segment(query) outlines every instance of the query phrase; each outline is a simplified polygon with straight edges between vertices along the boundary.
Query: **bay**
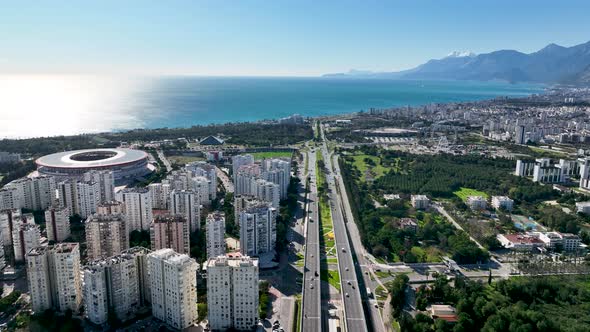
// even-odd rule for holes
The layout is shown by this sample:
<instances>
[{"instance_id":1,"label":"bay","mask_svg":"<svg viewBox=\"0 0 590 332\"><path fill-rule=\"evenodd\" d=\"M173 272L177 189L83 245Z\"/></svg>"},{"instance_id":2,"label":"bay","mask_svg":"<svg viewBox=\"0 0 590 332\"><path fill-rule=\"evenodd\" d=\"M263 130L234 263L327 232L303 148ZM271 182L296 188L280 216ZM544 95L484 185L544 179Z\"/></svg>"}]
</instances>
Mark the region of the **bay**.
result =
<instances>
[{"instance_id":1,"label":"bay","mask_svg":"<svg viewBox=\"0 0 590 332\"><path fill-rule=\"evenodd\" d=\"M20 138L114 131L141 128L183 127L219 123L253 121L282 118L296 113L306 116L319 116L354 112L376 108L480 100L503 96L524 96L543 91L544 86L528 84L511 84L499 82L445 81L418 81L374 79L305 78L281 77L143 77L138 78L71 75L0 75L0 137Z\"/></svg>"}]
</instances>

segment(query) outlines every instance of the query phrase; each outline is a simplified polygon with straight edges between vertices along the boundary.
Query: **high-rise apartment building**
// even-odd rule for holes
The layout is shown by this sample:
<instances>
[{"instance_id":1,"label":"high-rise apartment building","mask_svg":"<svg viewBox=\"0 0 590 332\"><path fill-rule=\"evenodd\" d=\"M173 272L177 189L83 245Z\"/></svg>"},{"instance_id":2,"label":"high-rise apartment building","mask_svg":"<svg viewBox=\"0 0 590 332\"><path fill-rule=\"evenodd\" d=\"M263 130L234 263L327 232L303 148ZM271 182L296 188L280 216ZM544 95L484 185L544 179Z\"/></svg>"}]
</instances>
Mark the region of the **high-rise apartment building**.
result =
<instances>
[{"instance_id":1,"label":"high-rise apartment building","mask_svg":"<svg viewBox=\"0 0 590 332\"><path fill-rule=\"evenodd\" d=\"M258 283L259 279L258 261L249 257L236 257L220 256L215 258L210 258L207 263L207 290L208 320L212 330L224 330L232 328L239 330L253 330L257 324L259 297Z\"/></svg>"},{"instance_id":2,"label":"high-rise apartment building","mask_svg":"<svg viewBox=\"0 0 590 332\"><path fill-rule=\"evenodd\" d=\"M174 190L170 193L169 206L169 210L172 215L183 215L189 224L189 228L190 232L194 232L200 229L200 212L201 214L199 199L197 193L192 190Z\"/></svg>"},{"instance_id":3,"label":"high-rise apartment building","mask_svg":"<svg viewBox=\"0 0 590 332\"><path fill-rule=\"evenodd\" d=\"M89 260L103 259L117 255L129 248L129 233L126 226L126 219L124 215L118 214L93 214L87 218L85 225L86 232L87 254Z\"/></svg>"},{"instance_id":4,"label":"high-rise apartment building","mask_svg":"<svg viewBox=\"0 0 590 332\"><path fill-rule=\"evenodd\" d=\"M148 188L127 188L118 193L118 197L117 199L125 204L126 215L128 224L128 231L130 232L136 230L148 230L153 219L151 195Z\"/></svg>"},{"instance_id":5,"label":"high-rise apartment building","mask_svg":"<svg viewBox=\"0 0 590 332\"><path fill-rule=\"evenodd\" d=\"M170 248L177 252L177 253L186 254L190 253L190 238L189 225L185 217L181 215L157 215L154 220L150 228L150 234L152 251L166 248Z\"/></svg>"},{"instance_id":6,"label":"high-rise apartment building","mask_svg":"<svg viewBox=\"0 0 590 332\"><path fill-rule=\"evenodd\" d=\"M45 209L52 205L56 197L55 193L56 185L55 178L51 176L46 176L33 177L26 177L15 180L9 183L4 187L9 188L15 188L18 197L17 201L19 202L17 207L33 210L40 210Z\"/></svg>"},{"instance_id":7,"label":"high-rise apartment building","mask_svg":"<svg viewBox=\"0 0 590 332\"><path fill-rule=\"evenodd\" d=\"M214 258L218 256L225 255L226 250L225 237L224 239L225 231L225 215L222 213L217 211L208 215L206 221L206 231L207 253L207 258Z\"/></svg>"},{"instance_id":8,"label":"high-rise apartment building","mask_svg":"<svg viewBox=\"0 0 590 332\"><path fill-rule=\"evenodd\" d=\"M279 208L280 196L280 187L275 183L262 179L258 179L253 182L252 187L252 194L260 200L268 202L275 208Z\"/></svg>"},{"instance_id":9,"label":"high-rise apartment building","mask_svg":"<svg viewBox=\"0 0 590 332\"><path fill-rule=\"evenodd\" d=\"M70 214L68 207L52 207L45 211L45 219L46 223L47 237L49 241L62 242L64 241L71 235L69 218Z\"/></svg>"},{"instance_id":10,"label":"high-rise apartment building","mask_svg":"<svg viewBox=\"0 0 590 332\"><path fill-rule=\"evenodd\" d=\"M0 210L0 231L2 234L3 242L4 246L12 247L13 243L13 231L16 226L22 222L22 217L20 209L9 209L7 210Z\"/></svg>"},{"instance_id":11,"label":"high-rise apartment building","mask_svg":"<svg viewBox=\"0 0 590 332\"><path fill-rule=\"evenodd\" d=\"M243 155L237 155L232 157L232 173L234 181L235 183L236 181L236 176L241 166L254 164L254 159L253 155L249 154L245 154Z\"/></svg>"},{"instance_id":12,"label":"high-rise apartment building","mask_svg":"<svg viewBox=\"0 0 590 332\"><path fill-rule=\"evenodd\" d=\"M124 203L119 201L113 200L114 201L109 201L100 203L97 208L97 214L108 215L114 214L126 216L125 204Z\"/></svg>"},{"instance_id":13,"label":"high-rise apartment building","mask_svg":"<svg viewBox=\"0 0 590 332\"><path fill-rule=\"evenodd\" d=\"M148 185L148 187L152 197L152 204L154 209L168 209L168 201L170 196L171 186L169 183L153 183Z\"/></svg>"},{"instance_id":14,"label":"high-rise apartment building","mask_svg":"<svg viewBox=\"0 0 590 332\"><path fill-rule=\"evenodd\" d=\"M55 245L44 247L36 247L30 250L27 254L27 273L32 306L35 312L42 312L48 309L54 309L63 312L70 310L77 312L82 302L82 287L79 246L78 243L60 243Z\"/></svg>"},{"instance_id":15,"label":"high-rise apartment building","mask_svg":"<svg viewBox=\"0 0 590 332\"><path fill-rule=\"evenodd\" d=\"M170 249L163 249L152 252L148 256L150 281L152 313L154 317L163 321L172 328L181 330L194 325L197 321L198 316L197 311L197 291L196 274L198 270L198 265L195 260L186 255L177 253Z\"/></svg>"},{"instance_id":16,"label":"high-rise apartment building","mask_svg":"<svg viewBox=\"0 0 590 332\"><path fill-rule=\"evenodd\" d=\"M87 181L65 180L57 184L58 192L58 197L60 206L68 207L71 215L77 214L82 218L86 218L97 210L97 207L100 202L100 184L92 181Z\"/></svg>"},{"instance_id":17,"label":"high-rise apartment building","mask_svg":"<svg viewBox=\"0 0 590 332\"><path fill-rule=\"evenodd\" d=\"M252 186L253 182L261 176L261 170L259 165L255 164L251 164L249 165L244 165L239 168L237 172L234 176L235 179L234 184L234 195L251 195L253 191Z\"/></svg>"},{"instance_id":18,"label":"high-rise apartment building","mask_svg":"<svg viewBox=\"0 0 590 332\"><path fill-rule=\"evenodd\" d=\"M210 182L209 189L209 199L211 200L215 199L216 195L217 185L217 170L215 166L202 161L196 161L198 162L193 162L186 165L185 168L187 171L191 172L192 176L203 176L207 178Z\"/></svg>"},{"instance_id":19,"label":"high-rise apartment building","mask_svg":"<svg viewBox=\"0 0 590 332\"><path fill-rule=\"evenodd\" d=\"M110 313L117 319L123 322L133 318L140 308L149 304L150 298L146 298L146 294L149 294L149 277L147 269L147 255L151 251L140 247L134 247L118 255L106 259L91 261L84 269L84 300L86 317L92 322L99 325L106 323Z\"/></svg>"},{"instance_id":20,"label":"high-rise apartment building","mask_svg":"<svg viewBox=\"0 0 590 332\"><path fill-rule=\"evenodd\" d=\"M287 192L290 181L291 163L287 161L280 159L267 159L262 162L263 167L262 178L266 180L274 183L278 185L281 199L287 199Z\"/></svg>"},{"instance_id":21,"label":"high-rise apartment building","mask_svg":"<svg viewBox=\"0 0 590 332\"><path fill-rule=\"evenodd\" d=\"M13 242L14 259L16 263L24 262L25 256L31 249L40 245L41 236L39 226L35 224L25 223L19 223L13 230L12 236Z\"/></svg>"},{"instance_id":22,"label":"high-rise apartment building","mask_svg":"<svg viewBox=\"0 0 590 332\"><path fill-rule=\"evenodd\" d=\"M21 199L18 192L17 188L4 187L0 189L0 210L4 210L21 209Z\"/></svg>"},{"instance_id":23,"label":"high-rise apartment building","mask_svg":"<svg viewBox=\"0 0 590 332\"><path fill-rule=\"evenodd\" d=\"M101 171L94 170L84 173L83 179L87 182L93 182L98 183L99 187L100 197L100 202L105 202L114 200L115 183L113 171L105 170Z\"/></svg>"},{"instance_id":24,"label":"high-rise apartment building","mask_svg":"<svg viewBox=\"0 0 590 332\"><path fill-rule=\"evenodd\" d=\"M256 256L266 252L270 252L275 249L276 241L276 224L277 210L267 203L262 203L251 207L241 212L239 216L240 224L240 250L243 255L252 256Z\"/></svg>"}]
</instances>

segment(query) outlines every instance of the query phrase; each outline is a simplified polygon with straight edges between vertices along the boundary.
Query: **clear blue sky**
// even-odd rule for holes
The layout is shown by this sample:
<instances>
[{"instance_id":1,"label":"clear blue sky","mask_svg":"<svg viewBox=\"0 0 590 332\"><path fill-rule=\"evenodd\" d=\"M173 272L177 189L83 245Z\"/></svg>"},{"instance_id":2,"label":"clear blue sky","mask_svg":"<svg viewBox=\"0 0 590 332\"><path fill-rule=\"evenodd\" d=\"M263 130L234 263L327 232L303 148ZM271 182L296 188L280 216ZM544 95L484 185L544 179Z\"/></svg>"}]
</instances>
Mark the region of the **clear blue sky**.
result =
<instances>
[{"instance_id":1,"label":"clear blue sky","mask_svg":"<svg viewBox=\"0 0 590 332\"><path fill-rule=\"evenodd\" d=\"M482 1L467 0L397 1L298 0L288 1L273 0L161 1L152 0L86 1L0 1L0 73L105 73L225 75L317 75L322 73L347 71L352 68L367 70L399 70L413 67L432 58L440 58L455 50L479 53L502 49L514 49L525 52L535 51L552 42L568 47L590 40L590 1L504 0Z\"/></svg>"}]
</instances>

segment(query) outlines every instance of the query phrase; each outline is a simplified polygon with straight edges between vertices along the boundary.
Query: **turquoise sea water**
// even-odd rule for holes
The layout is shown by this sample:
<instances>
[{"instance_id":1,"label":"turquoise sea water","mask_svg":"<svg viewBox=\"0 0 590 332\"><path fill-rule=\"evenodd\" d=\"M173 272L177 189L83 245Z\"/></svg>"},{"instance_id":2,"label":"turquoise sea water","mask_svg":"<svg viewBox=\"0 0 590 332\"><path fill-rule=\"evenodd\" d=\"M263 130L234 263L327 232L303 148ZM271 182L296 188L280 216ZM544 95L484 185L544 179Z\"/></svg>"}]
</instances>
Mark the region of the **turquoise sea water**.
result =
<instances>
[{"instance_id":1,"label":"turquoise sea water","mask_svg":"<svg viewBox=\"0 0 590 332\"><path fill-rule=\"evenodd\" d=\"M306 116L314 116L354 112L375 108L488 99L500 96L522 96L542 92L543 87L538 85L512 84L497 82L435 81L414 81L367 79L301 78L234 78L178 77L129 79L81 76L2 76L0 80L0 137L25 137L144 128L179 127L217 123L251 121L280 118L296 113Z\"/></svg>"}]
</instances>

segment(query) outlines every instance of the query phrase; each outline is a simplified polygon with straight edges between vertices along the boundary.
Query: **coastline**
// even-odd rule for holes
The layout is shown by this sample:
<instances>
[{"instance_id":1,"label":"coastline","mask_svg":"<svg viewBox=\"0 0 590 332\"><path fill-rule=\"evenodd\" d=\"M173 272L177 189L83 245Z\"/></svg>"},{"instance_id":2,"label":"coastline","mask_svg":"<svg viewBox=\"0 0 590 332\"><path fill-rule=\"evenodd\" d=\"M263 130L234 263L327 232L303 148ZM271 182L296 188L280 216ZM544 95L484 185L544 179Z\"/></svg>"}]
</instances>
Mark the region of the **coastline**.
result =
<instances>
[{"instance_id":1,"label":"coastline","mask_svg":"<svg viewBox=\"0 0 590 332\"><path fill-rule=\"evenodd\" d=\"M51 108L56 106L37 103L36 107L49 108L40 117L23 115L35 121L25 121L8 117L8 123L0 127L0 139L13 139L24 140L29 138L114 134L142 130L180 129L193 127L218 126L235 123L269 123L296 113L308 118L347 116L372 109L389 109L399 107L418 107L435 104L478 102L500 98L524 97L544 93L551 87L538 84L509 85L502 82L477 82L429 80L367 79L336 79L317 77L275 77L261 78L241 77L237 78L227 77L164 77L141 83L140 88L119 100L100 99L92 108L79 110L72 106L69 114L58 115L60 122L51 116ZM68 123L71 117L80 117L80 121ZM50 126L53 120L59 125ZM11 108L5 107L6 113Z\"/></svg>"}]
</instances>

